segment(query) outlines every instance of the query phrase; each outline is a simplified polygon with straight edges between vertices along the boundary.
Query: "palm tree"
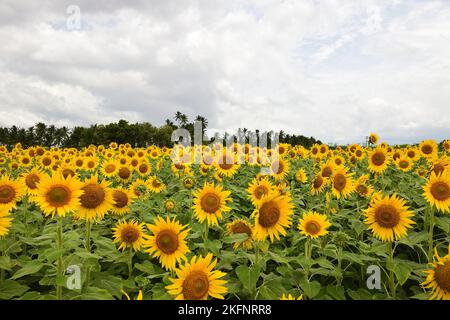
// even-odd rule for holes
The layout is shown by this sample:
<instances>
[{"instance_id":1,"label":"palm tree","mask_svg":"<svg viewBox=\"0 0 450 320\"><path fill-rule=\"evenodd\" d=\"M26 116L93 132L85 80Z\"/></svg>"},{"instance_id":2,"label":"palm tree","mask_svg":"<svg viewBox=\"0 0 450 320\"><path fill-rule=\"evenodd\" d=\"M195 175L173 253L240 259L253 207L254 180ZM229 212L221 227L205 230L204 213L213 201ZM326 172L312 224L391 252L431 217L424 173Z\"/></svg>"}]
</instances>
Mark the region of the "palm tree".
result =
<instances>
[{"instance_id":1,"label":"palm tree","mask_svg":"<svg viewBox=\"0 0 450 320\"><path fill-rule=\"evenodd\" d=\"M187 115L184 114L179 111L178 110L175 114L174 119L179 123L181 127L185 127L188 122L188 118Z\"/></svg>"}]
</instances>

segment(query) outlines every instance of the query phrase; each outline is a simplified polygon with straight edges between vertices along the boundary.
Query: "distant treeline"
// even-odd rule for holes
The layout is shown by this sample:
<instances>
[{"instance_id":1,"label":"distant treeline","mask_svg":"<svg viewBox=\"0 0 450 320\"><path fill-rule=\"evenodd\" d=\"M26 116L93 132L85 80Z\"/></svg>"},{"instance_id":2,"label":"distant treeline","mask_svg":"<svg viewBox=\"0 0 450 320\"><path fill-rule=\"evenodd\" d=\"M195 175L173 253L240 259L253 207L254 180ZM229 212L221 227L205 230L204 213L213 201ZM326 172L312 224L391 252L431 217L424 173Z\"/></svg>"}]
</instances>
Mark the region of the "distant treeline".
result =
<instances>
[{"instance_id":1,"label":"distant treeline","mask_svg":"<svg viewBox=\"0 0 450 320\"><path fill-rule=\"evenodd\" d=\"M166 120L164 125L159 127L155 126L148 122L140 123L130 123L125 120L121 120L116 123L93 125L89 127L78 126L71 128L65 126L59 127L40 123L28 128L21 128L17 126L5 127L0 127L0 144L11 148L17 143L21 143L26 148L31 146L38 145L49 147L75 147L79 148L91 145L107 145L111 142L124 143L129 143L135 147L143 147L151 145L156 145L161 147L165 146L169 147L174 144L171 140L172 132L177 129L182 128L187 129L193 137L194 131L194 125L195 121L200 121L204 132L208 125L207 119L201 116L197 116L193 122L190 122L187 116L181 112L177 112L174 117L174 122L169 119ZM282 131L275 133L272 130L267 136L277 134L281 143L287 143L309 147L316 143L321 143L312 137L307 137L300 135L292 135L286 134ZM259 140L260 131L251 132L244 128L241 131L247 139L251 134L256 136ZM211 141L215 138L221 138L226 140L231 135L226 132L221 136L216 135Z\"/></svg>"}]
</instances>

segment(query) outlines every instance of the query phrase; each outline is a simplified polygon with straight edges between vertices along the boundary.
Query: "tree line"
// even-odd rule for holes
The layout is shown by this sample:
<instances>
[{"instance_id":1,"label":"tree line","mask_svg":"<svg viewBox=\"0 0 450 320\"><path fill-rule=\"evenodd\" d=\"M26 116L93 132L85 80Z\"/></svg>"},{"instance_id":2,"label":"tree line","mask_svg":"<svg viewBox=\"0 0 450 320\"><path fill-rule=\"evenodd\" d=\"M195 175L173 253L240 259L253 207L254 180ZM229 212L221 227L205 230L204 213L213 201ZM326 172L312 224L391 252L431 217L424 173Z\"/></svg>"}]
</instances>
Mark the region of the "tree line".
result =
<instances>
[{"instance_id":1,"label":"tree line","mask_svg":"<svg viewBox=\"0 0 450 320\"><path fill-rule=\"evenodd\" d=\"M208 126L208 120L202 116L197 116L193 121L189 121L188 116L180 112L176 112L172 120L167 119L163 125L158 127L148 122L138 123L130 123L125 120L107 124L95 124L88 127L78 126L71 128L66 126L58 127L40 122L33 126L26 128L22 128L15 125L8 127L0 127L0 144L12 148L16 143L20 143L24 148L37 145L48 147L72 147L81 148L90 145L107 145L112 142L123 143L129 143L135 147L145 147L151 145L164 146L169 147L173 145L172 138L173 131L180 128L184 128L194 135L194 126L196 121L202 124L203 135ZM281 143L289 143L293 145L300 145L308 147L321 142L311 137L307 137L300 135L292 135L286 134L282 131L275 133L270 130L269 135L277 134ZM253 133L244 128L239 132L243 132L246 139L248 139L252 133L259 141L260 131L257 130ZM231 135L226 132L221 136L217 135L208 140L211 142L215 139L220 138L226 141Z\"/></svg>"}]
</instances>

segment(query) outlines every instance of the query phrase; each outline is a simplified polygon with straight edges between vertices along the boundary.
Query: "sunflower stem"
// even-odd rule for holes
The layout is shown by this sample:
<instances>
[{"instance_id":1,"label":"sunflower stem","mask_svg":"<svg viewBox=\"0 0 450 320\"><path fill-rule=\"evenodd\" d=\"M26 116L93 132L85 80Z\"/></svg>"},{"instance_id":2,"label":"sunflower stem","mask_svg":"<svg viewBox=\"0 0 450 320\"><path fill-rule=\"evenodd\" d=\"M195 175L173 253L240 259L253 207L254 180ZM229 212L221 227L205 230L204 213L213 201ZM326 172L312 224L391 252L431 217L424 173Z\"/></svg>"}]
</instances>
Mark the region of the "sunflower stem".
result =
<instances>
[{"instance_id":1,"label":"sunflower stem","mask_svg":"<svg viewBox=\"0 0 450 320\"><path fill-rule=\"evenodd\" d=\"M309 267L311 259L312 253L312 238L308 237L307 240L306 245L305 254L307 261L307 265L304 271L305 271L305 274L306 280L309 280L309 277L310 267Z\"/></svg>"},{"instance_id":2,"label":"sunflower stem","mask_svg":"<svg viewBox=\"0 0 450 320\"><path fill-rule=\"evenodd\" d=\"M85 233L86 231L85 242L85 247L87 252L90 253L91 253L91 222L88 218L86 221L86 228ZM90 268L88 265L86 268L86 288L90 287L89 286L90 278Z\"/></svg>"},{"instance_id":3,"label":"sunflower stem","mask_svg":"<svg viewBox=\"0 0 450 320\"><path fill-rule=\"evenodd\" d=\"M388 252L389 256L390 267L389 268L389 279L390 285L391 297L394 299L396 299L396 290L394 274L393 270L394 262L394 254L393 243L391 242L390 241L387 245Z\"/></svg>"},{"instance_id":4,"label":"sunflower stem","mask_svg":"<svg viewBox=\"0 0 450 320\"><path fill-rule=\"evenodd\" d=\"M56 296L58 300L62 300L62 296L63 288L59 283L62 279L64 275L63 261L62 254L61 252L60 255L57 261L57 275L56 292ZM63 251L63 218L59 216L58 215L57 236L57 247L59 251Z\"/></svg>"},{"instance_id":5,"label":"sunflower stem","mask_svg":"<svg viewBox=\"0 0 450 320\"><path fill-rule=\"evenodd\" d=\"M205 257L207 255L207 251L206 244L208 240L209 227L207 221L205 220L204 237L204 253Z\"/></svg>"},{"instance_id":6,"label":"sunflower stem","mask_svg":"<svg viewBox=\"0 0 450 320\"><path fill-rule=\"evenodd\" d=\"M128 257L128 278L130 279L132 275L132 268L133 252L133 248L131 247L129 248Z\"/></svg>"},{"instance_id":7,"label":"sunflower stem","mask_svg":"<svg viewBox=\"0 0 450 320\"><path fill-rule=\"evenodd\" d=\"M428 210L428 214L429 222L428 220L429 229L428 248L428 261L432 262L433 258L433 253L434 247L433 240L434 224L435 226L434 216L434 212L433 208L430 207Z\"/></svg>"},{"instance_id":8,"label":"sunflower stem","mask_svg":"<svg viewBox=\"0 0 450 320\"><path fill-rule=\"evenodd\" d=\"M257 242L255 242L255 260L254 264L257 265L258 265L259 259L259 243Z\"/></svg>"}]
</instances>

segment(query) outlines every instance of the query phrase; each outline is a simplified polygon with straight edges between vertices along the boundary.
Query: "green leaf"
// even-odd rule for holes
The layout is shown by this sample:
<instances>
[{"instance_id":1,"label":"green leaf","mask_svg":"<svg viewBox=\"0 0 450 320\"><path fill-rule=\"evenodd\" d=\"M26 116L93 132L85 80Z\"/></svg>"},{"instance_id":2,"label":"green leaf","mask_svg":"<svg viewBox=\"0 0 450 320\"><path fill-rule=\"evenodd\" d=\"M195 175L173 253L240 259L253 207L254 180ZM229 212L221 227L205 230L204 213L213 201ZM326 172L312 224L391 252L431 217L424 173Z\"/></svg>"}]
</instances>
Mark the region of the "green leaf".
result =
<instances>
[{"instance_id":1,"label":"green leaf","mask_svg":"<svg viewBox=\"0 0 450 320\"><path fill-rule=\"evenodd\" d=\"M344 300L346 299L345 294L345 290L343 287L339 286L328 285L326 289L327 293L334 299L339 300Z\"/></svg>"},{"instance_id":2,"label":"green leaf","mask_svg":"<svg viewBox=\"0 0 450 320\"><path fill-rule=\"evenodd\" d=\"M241 265L236 268L236 273L240 281L247 290L251 292L254 292L256 288L256 284L260 276L260 270L259 266L255 265L249 267Z\"/></svg>"},{"instance_id":3,"label":"green leaf","mask_svg":"<svg viewBox=\"0 0 450 320\"><path fill-rule=\"evenodd\" d=\"M439 217L435 217L436 225L439 228L447 233L450 233L450 218L446 217L442 217L438 216Z\"/></svg>"},{"instance_id":4,"label":"green leaf","mask_svg":"<svg viewBox=\"0 0 450 320\"><path fill-rule=\"evenodd\" d=\"M228 243L242 242L248 239L248 235L245 233L237 233L223 238L221 242L230 244Z\"/></svg>"},{"instance_id":5,"label":"green leaf","mask_svg":"<svg viewBox=\"0 0 450 320\"><path fill-rule=\"evenodd\" d=\"M407 262L399 259L395 259L392 268L392 270L395 274L400 284L403 285L408 279L410 275L413 270L413 267ZM390 269L389 266L388 269Z\"/></svg>"},{"instance_id":6,"label":"green leaf","mask_svg":"<svg viewBox=\"0 0 450 320\"><path fill-rule=\"evenodd\" d=\"M305 295L309 298L312 299L317 296L320 291L321 287L320 283L316 281L311 282L305 279L302 279L299 283L300 286Z\"/></svg>"},{"instance_id":7,"label":"green leaf","mask_svg":"<svg viewBox=\"0 0 450 320\"><path fill-rule=\"evenodd\" d=\"M11 280L3 280L5 281L0 281L0 299L6 299L4 300L10 299L16 296L20 296L26 292L29 288L28 286L22 285L15 281Z\"/></svg>"},{"instance_id":8,"label":"green leaf","mask_svg":"<svg viewBox=\"0 0 450 320\"><path fill-rule=\"evenodd\" d=\"M11 260L10 260L9 256L0 256L0 269L6 270L10 271L12 266L11 264Z\"/></svg>"},{"instance_id":9,"label":"green leaf","mask_svg":"<svg viewBox=\"0 0 450 320\"><path fill-rule=\"evenodd\" d=\"M14 280L22 277L27 275L34 274L40 271L44 265L40 262L35 260L27 263L12 276L11 279Z\"/></svg>"}]
</instances>

